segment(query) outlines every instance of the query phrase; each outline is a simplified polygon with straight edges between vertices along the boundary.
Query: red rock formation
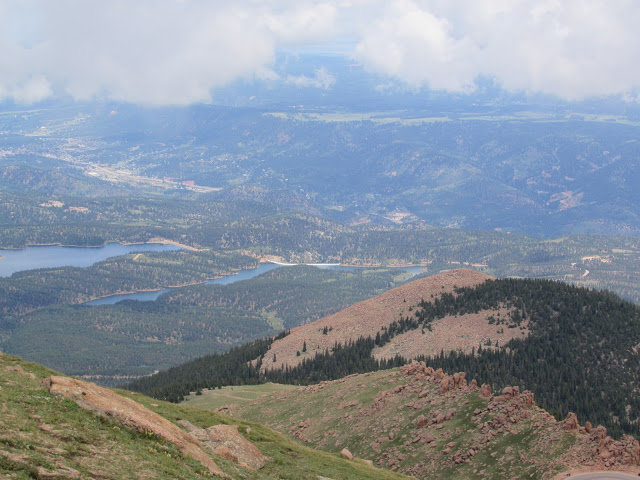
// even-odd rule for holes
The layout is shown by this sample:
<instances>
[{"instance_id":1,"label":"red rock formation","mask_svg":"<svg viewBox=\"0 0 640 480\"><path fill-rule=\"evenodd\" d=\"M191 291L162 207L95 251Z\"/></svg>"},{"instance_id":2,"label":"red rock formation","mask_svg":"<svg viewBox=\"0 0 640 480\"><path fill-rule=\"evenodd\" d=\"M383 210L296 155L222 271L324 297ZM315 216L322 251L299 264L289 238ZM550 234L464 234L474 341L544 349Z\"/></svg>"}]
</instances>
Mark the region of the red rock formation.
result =
<instances>
[{"instance_id":1,"label":"red rock formation","mask_svg":"<svg viewBox=\"0 0 640 480\"><path fill-rule=\"evenodd\" d=\"M99 414L108 416L117 419L121 424L143 432L149 431L169 442L174 444L180 452L202 463L212 474L225 477L225 475L212 459L203 450L203 445L197 440L179 427L133 400L121 396L110 390L85 382L67 377L51 376L49 380L49 389L51 393L73 400L81 407Z\"/></svg>"},{"instance_id":2,"label":"red rock formation","mask_svg":"<svg viewBox=\"0 0 640 480\"><path fill-rule=\"evenodd\" d=\"M484 384L480 387L480 395L484 398L490 398L492 394L490 385Z\"/></svg>"},{"instance_id":3,"label":"red rock formation","mask_svg":"<svg viewBox=\"0 0 640 480\"><path fill-rule=\"evenodd\" d=\"M567 417L564 421L563 423L563 427L567 430L577 430L579 427L578 421L577 417L575 413L570 412Z\"/></svg>"}]
</instances>

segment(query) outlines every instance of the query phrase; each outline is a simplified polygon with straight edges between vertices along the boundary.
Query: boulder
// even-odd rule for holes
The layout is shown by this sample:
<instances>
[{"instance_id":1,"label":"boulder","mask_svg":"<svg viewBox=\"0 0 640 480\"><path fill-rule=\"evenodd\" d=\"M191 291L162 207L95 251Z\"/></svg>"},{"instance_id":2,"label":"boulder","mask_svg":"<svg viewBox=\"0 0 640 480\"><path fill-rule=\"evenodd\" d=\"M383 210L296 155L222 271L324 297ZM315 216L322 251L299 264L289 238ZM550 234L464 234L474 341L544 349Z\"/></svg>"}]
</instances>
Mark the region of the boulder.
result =
<instances>
[{"instance_id":1,"label":"boulder","mask_svg":"<svg viewBox=\"0 0 640 480\"><path fill-rule=\"evenodd\" d=\"M434 442L436 440L434 436L428 432L421 437L421 442L427 444Z\"/></svg>"},{"instance_id":2,"label":"boulder","mask_svg":"<svg viewBox=\"0 0 640 480\"><path fill-rule=\"evenodd\" d=\"M567 416L563 423L563 427L567 430L577 430L579 427L578 420L576 414L572 412L570 412Z\"/></svg>"},{"instance_id":3,"label":"boulder","mask_svg":"<svg viewBox=\"0 0 640 480\"><path fill-rule=\"evenodd\" d=\"M452 408L448 410L447 411L445 414L445 421L449 420L456 414L456 410Z\"/></svg>"},{"instance_id":4,"label":"boulder","mask_svg":"<svg viewBox=\"0 0 640 480\"><path fill-rule=\"evenodd\" d=\"M529 391L525 391L520 395L519 396L519 400L520 406L527 408L532 407L535 403L535 396L533 392Z\"/></svg>"},{"instance_id":5,"label":"boulder","mask_svg":"<svg viewBox=\"0 0 640 480\"><path fill-rule=\"evenodd\" d=\"M441 380L440 387L441 393L446 393L449 389L450 388L449 381L449 376L445 377Z\"/></svg>"},{"instance_id":6,"label":"boulder","mask_svg":"<svg viewBox=\"0 0 640 480\"><path fill-rule=\"evenodd\" d=\"M413 422L416 426L417 428L421 428L429 424L430 420L426 417L422 415L418 416Z\"/></svg>"},{"instance_id":7,"label":"boulder","mask_svg":"<svg viewBox=\"0 0 640 480\"><path fill-rule=\"evenodd\" d=\"M353 460L353 455L347 448L343 448L340 452L340 455L344 458L348 459L349 460Z\"/></svg>"},{"instance_id":8,"label":"boulder","mask_svg":"<svg viewBox=\"0 0 640 480\"><path fill-rule=\"evenodd\" d=\"M233 425L216 425L203 429L197 427L184 419L178 422L185 427L189 433L214 453L221 452L221 456L236 463L245 468L253 470L257 470L263 467L268 459L260 451L255 445L244 438L239 432L237 426Z\"/></svg>"},{"instance_id":9,"label":"boulder","mask_svg":"<svg viewBox=\"0 0 640 480\"><path fill-rule=\"evenodd\" d=\"M513 397L513 387L505 387L502 391L502 396L506 397L504 398L509 398Z\"/></svg>"},{"instance_id":10,"label":"boulder","mask_svg":"<svg viewBox=\"0 0 640 480\"><path fill-rule=\"evenodd\" d=\"M480 395L484 398L488 398L492 396L491 387L487 384L483 384L480 388Z\"/></svg>"}]
</instances>

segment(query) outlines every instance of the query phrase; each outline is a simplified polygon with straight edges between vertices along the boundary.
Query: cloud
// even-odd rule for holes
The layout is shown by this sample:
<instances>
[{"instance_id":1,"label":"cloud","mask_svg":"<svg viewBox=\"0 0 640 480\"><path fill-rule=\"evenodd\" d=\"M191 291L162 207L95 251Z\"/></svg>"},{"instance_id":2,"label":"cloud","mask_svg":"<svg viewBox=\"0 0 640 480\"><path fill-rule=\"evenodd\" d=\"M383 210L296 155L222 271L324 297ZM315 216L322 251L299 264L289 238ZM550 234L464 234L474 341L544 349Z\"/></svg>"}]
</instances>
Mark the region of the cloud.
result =
<instances>
[{"instance_id":1,"label":"cloud","mask_svg":"<svg viewBox=\"0 0 640 480\"><path fill-rule=\"evenodd\" d=\"M297 75L299 76L288 75L286 79L286 83L300 87L311 87L320 88L326 90L330 88L336 82L335 77L328 72L324 66L315 71L314 77L309 77L305 75Z\"/></svg>"},{"instance_id":2,"label":"cloud","mask_svg":"<svg viewBox=\"0 0 640 480\"><path fill-rule=\"evenodd\" d=\"M627 0L608 2L596 0L485 0L481 2L470 0L452 2L444 0L401 0L392 2L365 2L368 13L359 13L357 28L359 39L353 55L369 70L395 78L415 88L425 87L456 92L473 91L477 77L493 78L507 90L546 93L573 100L594 96L624 94L640 87L640 44L637 40L636 28L640 23L640 4ZM355 7L363 10L362 2Z\"/></svg>"},{"instance_id":3,"label":"cloud","mask_svg":"<svg viewBox=\"0 0 640 480\"><path fill-rule=\"evenodd\" d=\"M41 86L46 82L59 94L68 94L78 99L104 97L122 101L152 104L185 104L211 101L211 88L223 86L238 78L273 78L277 75L272 71L277 44L301 44L321 41L325 32L329 35L335 9L328 4L299 2L283 8L279 2L200 0L186 1L166 0L110 0L106 2L88 2L84 0L32 1L26 4L16 0L4 4L0 19L2 56L0 63L0 94L21 101L38 100L36 96L18 93L33 89L33 79L40 79ZM12 22L37 23L37 35L27 35L21 32L6 32Z\"/></svg>"},{"instance_id":4,"label":"cloud","mask_svg":"<svg viewBox=\"0 0 640 480\"><path fill-rule=\"evenodd\" d=\"M336 80L318 65L314 75L276 75L274 66L277 50L299 47L326 52L334 48L336 53L353 57L368 70L384 77L380 85L395 81L417 90L424 88L455 92L473 92L478 78L489 78L507 90L550 94L571 100L614 94L636 99L640 84L640 43L635 32L640 22L640 4L635 0L482 0L231 0L111 0L104 2L80 0L4 0L0 5L0 95L26 104L54 95L70 95L79 99L105 98L147 104L185 104L211 101L211 90L241 78L274 79L288 84L329 89Z\"/></svg>"}]
</instances>

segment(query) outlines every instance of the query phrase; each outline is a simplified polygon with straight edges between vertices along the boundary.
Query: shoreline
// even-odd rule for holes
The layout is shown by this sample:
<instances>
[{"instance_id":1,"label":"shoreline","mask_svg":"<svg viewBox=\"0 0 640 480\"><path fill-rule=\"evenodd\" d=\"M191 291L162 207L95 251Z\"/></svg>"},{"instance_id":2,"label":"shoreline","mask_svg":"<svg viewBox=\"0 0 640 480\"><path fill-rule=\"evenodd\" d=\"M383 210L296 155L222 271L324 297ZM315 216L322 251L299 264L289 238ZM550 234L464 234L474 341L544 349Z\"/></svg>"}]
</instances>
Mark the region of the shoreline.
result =
<instances>
[{"instance_id":1,"label":"shoreline","mask_svg":"<svg viewBox=\"0 0 640 480\"><path fill-rule=\"evenodd\" d=\"M115 241L107 242L101 245L74 245L58 243L50 243L28 244L23 247L0 247L3 250L13 251L24 250L30 247L54 247L77 248L103 248L109 245L116 244L125 246L144 245L170 245L191 251L202 251L206 249L200 249L174 241L157 237L153 238L143 242L133 242ZM4 257L0 256L0 260Z\"/></svg>"},{"instance_id":2,"label":"shoreline","mask_svg":"<svg viewBox=\"0 0 640 480\"><path fill-rule=\"evenodd\" d=\"M339 263L288 263L271 260L267 260L263 262L260 263L268 263L275 264L281 266L313 266L317 267L326 266L345 266Z\"/></svg>"},{"instance_id":3,"label":"shoreline","mask_svg":"<svg viewBox=\"0 0 640 480\"><path fill-rule=\"evenodd\" d=\"M336 266L354 268L408 268L421 267L424 269L428 267L428 263L416 264L393 264L385 265L380 263L366 264L335 263L291 263L267 259L260 259L261 263L269 263L284 266L300 266L300 265L321 267L324 266Z\"/></svg>"},{"instance_id":4,"label":"shoreline","mask_svg":"<svg viewBox=\"0 0 640 480\"><path fill-rule=\"evenodd\" d=\"M146 293L157 292L168 289L180 288L194 286L203 285L212 280L220 279L238 274L238 271L247 270L253 270L260 267L260 263L257 267L237 270L226 274L221 274L218 276L206 278L204 281L181 284L161 287L162 288L148 289L142 289L134 291L112 293L94 298L78 303L71 305L84 305L93 301L116 296L137 294L138 293Z\"/></svg>"}]
</instances>

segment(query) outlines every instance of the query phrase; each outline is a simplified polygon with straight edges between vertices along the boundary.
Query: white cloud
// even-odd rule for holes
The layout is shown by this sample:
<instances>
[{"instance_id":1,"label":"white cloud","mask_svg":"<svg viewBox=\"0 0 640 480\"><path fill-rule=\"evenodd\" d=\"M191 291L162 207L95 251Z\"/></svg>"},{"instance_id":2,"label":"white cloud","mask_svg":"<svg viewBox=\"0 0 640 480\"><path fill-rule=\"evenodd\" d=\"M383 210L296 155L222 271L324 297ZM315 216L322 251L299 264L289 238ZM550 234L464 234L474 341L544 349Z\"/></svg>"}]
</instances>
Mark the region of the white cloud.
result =
<instances>
[{"instance_id":1,"label":"white cloud","mask_svg":"<svg viewBox=\"0 0 640 480\"><path fill-rule=\"evenodd\" d=\"M211 101L211 88L222 86L238 78L278 78L273 69L277 49L293 47L334 48L342 54L351 41L349 53L367 69L417 89L425 87L456 92L472 92L478 77L490 77L507 89L547 93L570 99L613 94L635 99L640 88L640 46L636 31L640 21L640 4L635 0L479 0L137 0L133 2L125 0L4 0L0 5L0 97L28 103L56 94L68 94L81 99L104 97L117 100L154 104L183 104ZM318 69L314 75L285 76L279 80L299 86L331 87L336 80L325 70Z\"/></svg>"},{"instance_id":2,"label":"white cloud","mask_svg":"<svg viewBox=\"0 0 640 480\"><path fill-rule=\"evenodd\" d=\"M330 88L335 82L335 77L328 72L324 66L315 71L315 75L311 77L304 75L292 76L294 75L288 75L286 79L286 83L300 87L311 87L320 88L326 90Z\"/></svg>"},{"instance_id":3,"label":"white cloud","mask_svg":"<svg viewBox=\"0 0 640 480\"><path fill-rule=\"evenodd\" d=\"M623 94L640 86L640 42L635 31L640 23L640 4L631 0L608 2L596 0L541 0L535 1L513 0L462 0L453 2L445 0L401 0L391 2L367 1L368 16L360 14L357 26L359 39L354 56L371 70L394 77L412 86L457 91L470 91L479 76L495 78L505 89L547 93L573 100L592 96Z\"/></svg>"},{"instance_id":4,"label":"white cloud","mask_svg":"<svg viewBox=\"0 0 640 480\"><path fill-rule=\"evenodd\" d=\"M302 44L306 41L321 41L325 31L329 34L335 9L329 5L299 2L283 8L278 1L162 0L111 0L104 2L81 0L35 0L27 4L14 0L4 4L0 13L0 26L5 32L0 39L3 54L0 60L0 95L28 102L29 96L15 93L28 87L31 78L45 79L59 93L66 93L80 99L105 97L117 100L153 104L183 104L211 101L210 90L242 77L274 78L275 74L272 70L277 45L283 42ZM29 18L39 19L35 46L25 46L24 34L10 35L6 32L17 16L26 25Z\"/></svg>"}]
</instances>

